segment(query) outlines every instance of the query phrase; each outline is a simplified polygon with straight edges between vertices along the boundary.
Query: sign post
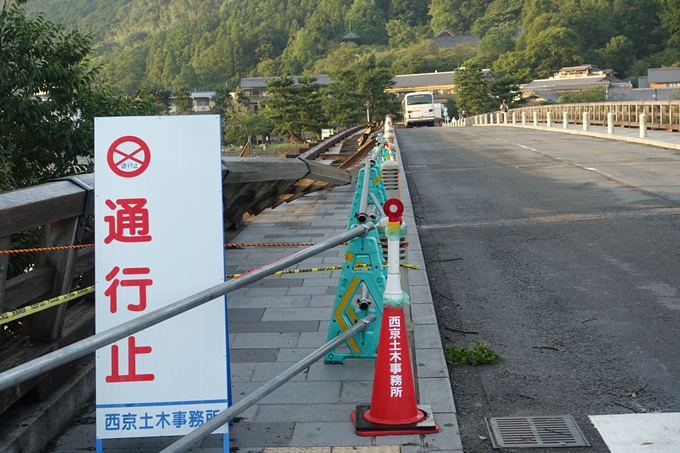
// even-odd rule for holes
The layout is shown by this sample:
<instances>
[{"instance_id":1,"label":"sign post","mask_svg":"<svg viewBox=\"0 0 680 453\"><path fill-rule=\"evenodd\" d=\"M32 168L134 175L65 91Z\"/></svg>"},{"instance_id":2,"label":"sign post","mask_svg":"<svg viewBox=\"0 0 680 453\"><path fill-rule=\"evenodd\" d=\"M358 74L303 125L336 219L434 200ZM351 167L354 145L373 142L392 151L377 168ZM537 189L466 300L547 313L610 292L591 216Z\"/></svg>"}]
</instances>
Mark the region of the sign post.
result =
<instances>
[{"instance_id":1,"label":"sign post","mask_svg":"<svg viewBox=\"0 0 680 453\"><path fill-rule=\"evenodd\" d=\"M222 215L220 119L218 115L195 116L95 118L95 161L97 165L95 193L96 265L96 331L100 332L223 282L225 274ZM98 350L96 354L96 418L97 452L103 451L103 439L170 436L184 435L211 419L229 406L230 377L226 299L222 297ZM224 434L224 448L228 451L227 425L215 432Z\"/></svg>"}]
</instances>

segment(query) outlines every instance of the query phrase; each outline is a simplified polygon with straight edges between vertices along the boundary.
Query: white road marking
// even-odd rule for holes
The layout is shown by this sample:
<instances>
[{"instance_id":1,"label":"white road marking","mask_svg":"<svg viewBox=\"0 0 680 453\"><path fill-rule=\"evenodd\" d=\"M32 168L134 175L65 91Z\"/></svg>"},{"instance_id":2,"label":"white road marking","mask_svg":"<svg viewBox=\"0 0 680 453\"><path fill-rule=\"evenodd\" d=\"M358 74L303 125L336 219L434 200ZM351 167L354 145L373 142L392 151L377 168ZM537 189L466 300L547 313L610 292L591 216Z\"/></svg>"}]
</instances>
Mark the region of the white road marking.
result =
<instances>
[{"instance_id":1,"label":"white road marking","mask_svg":"<svg viewBox=\"0 0 680 453\"><path fill-rule=\"evenodd\" d=\"M574 165L580 168L597 173L611 179L615 178L611 175L595 168L590 167L586 167L580 164L574 163Z\"/></svg>"},{"instance_id":2,"label":"white road marking","mask_svg":"<svg viewBox=\"0 0 680 453\"><path fill-rule=\"evenodd\" d=\"M652 413L646 414L595 415L590 417L592 423L598 430L603 439L612 453L677 453L680 449L680 413Z\"/></svg>"},{"instance_id":3,"label":"white road marking","mask_svg":"<svg viewBox=\"0 0 680 453\"><path fill-rule=\"evenodd\" d=\"M594 172L611 179L615 178L611 175L601 171L595 168L590 167L586 167L577 163L573 163L573 165L586 170ZM496 140L501 142L510 143L517 146L531 151L538 152L538 150L518 143L514 143L508 142L504 140L496 138ZM559 160L562 161L563 159L559 157L551 157L555 160Z\"/></svg>"},{"instance_id":4,"label":"white road marking","mask_svg":"<svg viewBox=\"0 0 680 453\"><path fill-rule=\"evenodd\" d=\"M537 152L537 150L533 148L523 145L519 144L515 144L516 146L526 149L536 152Z\"/></svg>"}]
</instances>

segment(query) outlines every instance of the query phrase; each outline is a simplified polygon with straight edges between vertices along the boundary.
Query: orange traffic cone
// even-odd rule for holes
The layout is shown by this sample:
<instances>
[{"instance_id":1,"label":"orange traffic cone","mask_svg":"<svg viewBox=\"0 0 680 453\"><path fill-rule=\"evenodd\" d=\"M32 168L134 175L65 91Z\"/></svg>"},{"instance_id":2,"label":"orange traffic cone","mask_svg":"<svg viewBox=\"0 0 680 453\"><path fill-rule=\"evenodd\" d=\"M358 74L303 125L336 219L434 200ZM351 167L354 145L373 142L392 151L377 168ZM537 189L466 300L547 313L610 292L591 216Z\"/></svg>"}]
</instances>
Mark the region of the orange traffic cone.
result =
<instances>
[{"instance_id":1,"label":"orange traffic cone","mask_svg":"<svg viewBox=\"0 0 680 453\"><path fill-rule=\"evenodd\" d=\"M386 231L388 238L388 277L383 303L383 309L372 396L371 405L358 405L351 415L357 434L363 436L418 434L437 433L439 429L434 420L430 407L417 405L403 306L405 295L401 290L399 279L399 259L400 221L404 205L397 199L390 199L385 203L384 211L390 219Z\"/></svg>"}]
</instances>

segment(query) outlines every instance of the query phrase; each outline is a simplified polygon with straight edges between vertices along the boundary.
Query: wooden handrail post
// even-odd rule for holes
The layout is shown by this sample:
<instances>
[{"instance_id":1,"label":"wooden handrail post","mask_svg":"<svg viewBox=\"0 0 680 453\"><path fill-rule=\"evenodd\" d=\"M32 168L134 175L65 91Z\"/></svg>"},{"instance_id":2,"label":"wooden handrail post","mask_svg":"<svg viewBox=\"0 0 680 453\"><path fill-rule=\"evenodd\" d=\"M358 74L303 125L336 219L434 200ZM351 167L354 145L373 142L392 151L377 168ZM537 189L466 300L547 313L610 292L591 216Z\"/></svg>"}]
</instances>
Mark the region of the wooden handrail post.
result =
<instances>
[{"instance_id":1,"label":"wooden handrail post","mask_svg":"<svg viewBox=\"0 0 680 453\"><path fill-rule=\"evenodd\" d=\"M68 293L71 289L73 280L77 254L75 249L41 252L36 263L36 267L47 265L53 265L55 270L52 286L52 290L44 298L54 297ZM34 339L50 342L56 341L61 335L66 312L68 304L61 304L56 307L40 312L25 319L24 326L24 332ZM49 223L43 229L40 242L42 247L48 247L74 245L75 241L79 217Z\"/></svg>"}]
</instances>

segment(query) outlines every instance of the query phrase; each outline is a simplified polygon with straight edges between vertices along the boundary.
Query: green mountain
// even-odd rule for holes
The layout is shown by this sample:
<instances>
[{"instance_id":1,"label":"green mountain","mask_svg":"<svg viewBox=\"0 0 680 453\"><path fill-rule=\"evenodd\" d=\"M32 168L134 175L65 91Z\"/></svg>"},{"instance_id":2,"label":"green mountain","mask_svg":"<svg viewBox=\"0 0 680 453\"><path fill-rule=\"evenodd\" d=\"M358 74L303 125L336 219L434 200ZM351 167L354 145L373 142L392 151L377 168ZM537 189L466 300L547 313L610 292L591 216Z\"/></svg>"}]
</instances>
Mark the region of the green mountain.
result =
<instances>
[{"instance_id":1,"label":"green mountain","mask_svg":"<svg viewBox=\"0 0 680 453\"><path fill-rule=\"evenodd\" d=\"M51 0L29 0L24 7L29 14L42 13L46 19L92 35L94 50L92 62L103 65L102 77L131 94L138 89L214 89L221 87L236 88L241 77L329 73L340 68L386 67L394 74L452 70L462 64L493 68L500 75L512 75L523 81L549 76L561 67L589 63L616 70L621 77L645 74L647 68L680 64L680 6L669 0ZM481 35L479 46L464 45L441 49L430 39L444 27L456 35ZM341 43L341 37L351 30L361 37L360 45Z\"/></svg>"}]
</instances>

